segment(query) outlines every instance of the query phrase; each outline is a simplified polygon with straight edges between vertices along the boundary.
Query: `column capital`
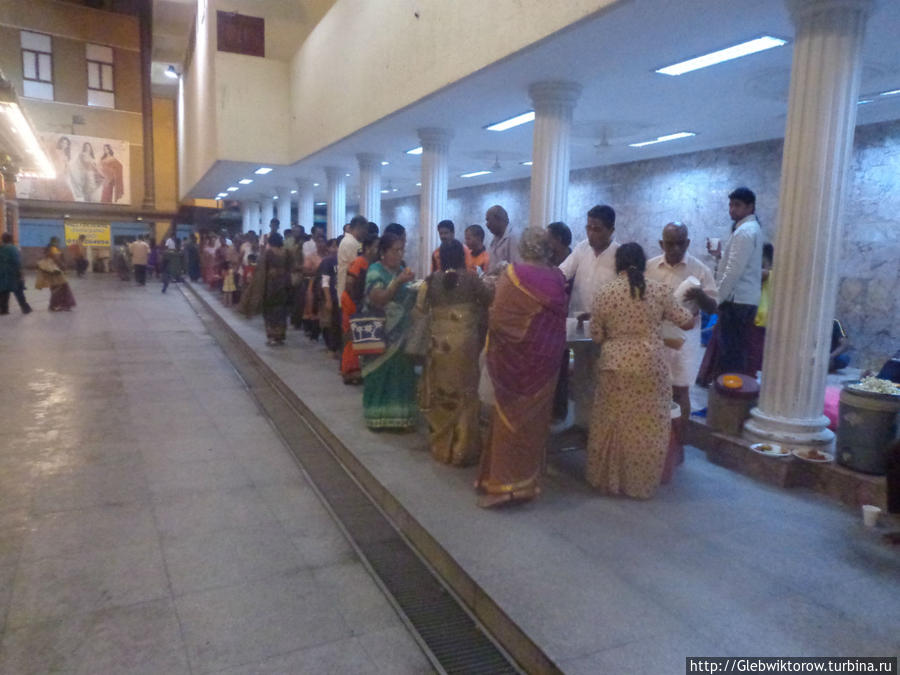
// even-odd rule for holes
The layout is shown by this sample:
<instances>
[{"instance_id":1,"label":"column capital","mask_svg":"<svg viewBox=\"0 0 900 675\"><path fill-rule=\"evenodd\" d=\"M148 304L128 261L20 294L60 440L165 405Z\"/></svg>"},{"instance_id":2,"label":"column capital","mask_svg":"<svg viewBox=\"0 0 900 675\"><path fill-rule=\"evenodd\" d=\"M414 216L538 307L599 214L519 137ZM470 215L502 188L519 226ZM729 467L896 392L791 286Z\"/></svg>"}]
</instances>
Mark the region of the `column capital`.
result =
<instances>
[{"instance_id":1,"label":"column capital","mask_svg":"<svg viewBox=\"0 0 900 675\"><path fill-rule=\"evenodd\" d=\"M346 169L340 167L330 166L324 169L326 176L327 180L331 182L337 179L343 180L345 177Z\"/></svg>"},{"instance_id":2,"label":"column capital","mask_svg":"<svg viewBox=\"0 0 900 675\"><path fill-rule=\"evenodd\" d=\"M815 17L833 11L845 11L862 12L867 15L871 12L874 6L874 0L786 0L786 4L796 28Z\"/></svg>"},{"instance_id":3,"label":"column capital","mask_svg":"<svg viewBox=\"0 0 900 675\"><path fill-rule=\"evenodd\" d=\"M455 135L451 130L433 127L417 128L417 134L422 145L423 149L447 150L450 142Z\"/></svg>"},{"instance_id":4,"label":"column capital","mask_svg":"<svg viewBox=\"0 0 900 675\"><path fill-rule=\"evenodd\" d=\"M312 189L313 187L314 180L310 178L304 177L299 177L294 180L297 186L300 190Z\"/></svg>"},{"instance_id":5,"label":"column capital","mask_svg":"<svg viewBox=\"0 0 900 675\"><path fill-rule=\"evenodd\" d=\"M528 89L530 97L536 110L550 106L562 106L573 107L582 93L582 86L576 82L566 81L539 81L531 84Z\"/></svg>"},{"instance_id":6,"label":"column capital","mask_svg":"<svg viewBox=\"0 0 900 675\"><path fill-rule=\"evenodd\" d=\"M360 168L380 168L383 155L375 153L358 153L356 155Z\"/></svg>"}]
</instances>

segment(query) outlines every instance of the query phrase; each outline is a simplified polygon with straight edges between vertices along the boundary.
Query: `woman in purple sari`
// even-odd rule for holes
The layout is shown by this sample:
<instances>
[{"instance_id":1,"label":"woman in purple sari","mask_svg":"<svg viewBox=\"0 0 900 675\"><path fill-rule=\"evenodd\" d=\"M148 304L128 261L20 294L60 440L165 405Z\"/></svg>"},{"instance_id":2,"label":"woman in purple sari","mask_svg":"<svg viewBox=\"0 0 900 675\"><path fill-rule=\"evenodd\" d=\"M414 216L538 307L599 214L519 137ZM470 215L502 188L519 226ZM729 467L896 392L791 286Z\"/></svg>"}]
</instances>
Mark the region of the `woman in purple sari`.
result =
<instances>
[{"instance_id":1,"label":"woman in purple sari","mask_svg":"<svg viewBox=\"0 0 900 675\"><path fill-rule=\"evenodd\" d=\"M494 300L490 309L487 345L487 365L495 396L488 441L482 455L476 487L482 494L478 502L479 506L490 507L509 502L530 500L540 494L540 475L543 468L554 395L559 368L559 356L565 344L568 297L565 291L565 278L557 268L550 266L550 248L545 231L530 229L523 234L520 244L520 255L523 262L507 266L498 279Z\"/></svg>"}]
</instances>

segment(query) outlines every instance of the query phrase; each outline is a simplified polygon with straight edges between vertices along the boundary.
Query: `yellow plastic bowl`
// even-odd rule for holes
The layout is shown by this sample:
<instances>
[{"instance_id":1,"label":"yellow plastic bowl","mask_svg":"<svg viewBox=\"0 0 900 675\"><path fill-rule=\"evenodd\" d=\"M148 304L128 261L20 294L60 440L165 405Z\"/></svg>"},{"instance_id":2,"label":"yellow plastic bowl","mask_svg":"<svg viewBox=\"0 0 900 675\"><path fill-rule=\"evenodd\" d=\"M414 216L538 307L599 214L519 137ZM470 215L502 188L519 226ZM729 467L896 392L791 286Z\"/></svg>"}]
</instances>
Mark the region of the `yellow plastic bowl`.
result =
<instances>
[{"instance_id":1,"label":"yellow plastic bowl","mask_svg":"<svg viewBox=\"0 0 900 675\"><path fill-rule=\"evenodd\" d=\"M722 383L726 388L733 389L740 389L743 385L743 381L741 377L737 375L725 375L722 379Z\"/></svg>"}]
</instances>

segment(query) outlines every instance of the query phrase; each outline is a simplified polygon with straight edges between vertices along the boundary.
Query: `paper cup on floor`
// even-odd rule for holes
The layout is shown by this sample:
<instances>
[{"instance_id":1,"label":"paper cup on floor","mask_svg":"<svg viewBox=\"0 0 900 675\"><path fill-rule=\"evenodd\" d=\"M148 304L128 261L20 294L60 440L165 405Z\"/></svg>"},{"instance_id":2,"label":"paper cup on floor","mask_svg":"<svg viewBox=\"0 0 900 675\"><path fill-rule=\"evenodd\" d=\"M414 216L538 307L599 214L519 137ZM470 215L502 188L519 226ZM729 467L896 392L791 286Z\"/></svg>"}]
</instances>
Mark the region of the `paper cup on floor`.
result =
<instances>
[{"instance_id":1,"label":"paper cup on floor","mask_svg":"<svg viewBox=\"0 0 900 675\"><path fill-rule=\"evenodd\" d=\"M865 527L875 527L882 509L873 505L862 505L863 520Z\"/></svg>"}]
</instances>

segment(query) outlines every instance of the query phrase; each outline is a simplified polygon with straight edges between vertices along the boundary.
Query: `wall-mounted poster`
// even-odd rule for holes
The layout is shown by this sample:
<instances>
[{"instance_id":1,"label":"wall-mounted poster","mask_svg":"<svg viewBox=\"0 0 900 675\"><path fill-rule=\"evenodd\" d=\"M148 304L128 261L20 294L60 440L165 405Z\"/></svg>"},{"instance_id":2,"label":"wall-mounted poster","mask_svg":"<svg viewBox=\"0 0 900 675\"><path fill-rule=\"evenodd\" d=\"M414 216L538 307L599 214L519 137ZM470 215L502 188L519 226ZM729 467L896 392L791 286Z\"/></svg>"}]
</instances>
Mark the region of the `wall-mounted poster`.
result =
<instances>
[{"instance_id":1,"label":"wall-mounted poster","mask_svg":"<svg viewBox=\"0 0 900 675\"><path fill-rule=\"evenodd\" d=\"M65 220L65 235L66 247L75 244L78 240L80 235L85 235L84 245L88 247L106 247L110 246L111 240L111 226L109 222L86 221Z\"/></svg>"},{"instance_id":2,"label":"wall-mounted poster","mask_svg":"<svg viewBox=\"0 0 900 675\"><path fill-rule=\"evenodd\" d=\"M129 175L129 144L125 141L55 133L40 133L39 137L56 170L56 179L21 178L17 186L17 194L19 198L129 205L131 201Z\"/></svg>"}]
</instances>

